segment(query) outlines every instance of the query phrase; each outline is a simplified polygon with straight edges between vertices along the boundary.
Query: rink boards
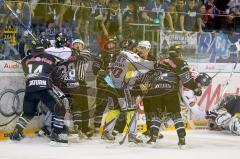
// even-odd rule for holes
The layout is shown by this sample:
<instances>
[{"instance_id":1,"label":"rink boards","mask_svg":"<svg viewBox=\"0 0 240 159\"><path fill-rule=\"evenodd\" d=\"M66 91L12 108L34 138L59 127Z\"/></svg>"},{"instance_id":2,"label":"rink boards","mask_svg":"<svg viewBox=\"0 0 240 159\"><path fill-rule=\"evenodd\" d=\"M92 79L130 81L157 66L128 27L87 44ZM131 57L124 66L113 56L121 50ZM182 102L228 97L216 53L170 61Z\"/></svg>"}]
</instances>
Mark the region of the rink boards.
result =
<instances>
[{"instance_id":1,"label":"rink boards","mask_svg":"<svg viewBox=\"0 0 240 159\"><path fill-rule=\"evenodd\" d=\"M24 93L24 85L25 81L21 66L20 64L10 60L0 61L0 83L1 81L0 90L0 140L8 136L8 132L14 128L19 113L21 112ZM219 101L222 95L222 91L225 89L225 85L230 76L230 72L232 72L234 64L225 64L202 63L198 64L189 64L192 66L199 72L207 72L210 76L214 76L217 72L217 75L213 79L213 81L211 85L204 89L202 96L197 99L197 102L200 107L204 109L209 109L215 104ZM240 86L239 82L240 74L240 66L237 66L230 80L229 84L226 89L225 94L233 93L240 94ZM206 125L206 121L202 119L191 117L191 123L186 123L187 128L194 128ZM139 131L146 129L144 111L139 109L138 123L139 127ZM33 123L28 126L28 130L34 130L29 132L31 133L40 127L41 123L39 117L35 117L32 122ZM89 71L88 81L88 85L95 87L95 78ZM91 99L89 105L94 106L94 99ZM182 110L188 113L185 109Z\"/></svg>"}]
</instances>

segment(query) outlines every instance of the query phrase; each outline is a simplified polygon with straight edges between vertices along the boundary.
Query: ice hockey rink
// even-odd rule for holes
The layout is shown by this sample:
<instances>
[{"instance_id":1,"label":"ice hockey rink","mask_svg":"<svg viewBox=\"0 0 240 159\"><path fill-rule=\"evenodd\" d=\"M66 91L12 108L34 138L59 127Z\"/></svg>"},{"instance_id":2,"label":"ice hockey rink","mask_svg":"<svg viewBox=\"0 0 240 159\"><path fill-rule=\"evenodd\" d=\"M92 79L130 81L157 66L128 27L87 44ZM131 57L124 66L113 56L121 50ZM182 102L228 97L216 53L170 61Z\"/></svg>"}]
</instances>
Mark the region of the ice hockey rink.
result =
<instances>
[{"instance_id":1,"label":"ice hockey rink","mask_svg":"<svg viewBox=\"0 0 240 159\"><path fill-rule=\"evenodd\" d=\"M126 142L122 145L118 145L117 143L108 143L102 140L98 137L95 137L91 140L83 140L79 143L70 143L68 147L57 147L49 146L48 138L28 137L17 143L12 143L8 140L0 142L0 159L76 159L145 159L205 159L203 158L212 159L229 159L238 158L240 153L240 137L231 135L227 132L220 132L205 130L188 130L186 139L187 147L183 150L179 149L177 145L177 136L175 131L169 131L163 132L164 138L159 140L155 145L148 145L144 144L138 145L132 143L130 144Z\"/></svg>"}]
</instances>

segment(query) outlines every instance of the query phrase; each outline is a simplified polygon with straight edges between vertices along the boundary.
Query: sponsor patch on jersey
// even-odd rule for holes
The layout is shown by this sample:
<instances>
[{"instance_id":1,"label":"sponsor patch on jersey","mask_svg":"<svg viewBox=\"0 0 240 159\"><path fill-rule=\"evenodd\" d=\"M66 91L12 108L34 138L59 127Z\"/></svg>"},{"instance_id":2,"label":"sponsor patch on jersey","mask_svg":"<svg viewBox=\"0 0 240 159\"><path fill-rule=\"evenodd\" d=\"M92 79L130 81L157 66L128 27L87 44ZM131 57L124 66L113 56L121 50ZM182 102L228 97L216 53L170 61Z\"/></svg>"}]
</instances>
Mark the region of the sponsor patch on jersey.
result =
<instances>
[{"instance_id":1,"label":"sponsor patch on jersey","mask_svg":"<svg viewBox=\"0 0 240 159\"><path fill-rule=\"evenodd\" d=\"M46 80L30 80L29 82L29 86L46 86L47 84Z\"/></svg>"}]
</instances>

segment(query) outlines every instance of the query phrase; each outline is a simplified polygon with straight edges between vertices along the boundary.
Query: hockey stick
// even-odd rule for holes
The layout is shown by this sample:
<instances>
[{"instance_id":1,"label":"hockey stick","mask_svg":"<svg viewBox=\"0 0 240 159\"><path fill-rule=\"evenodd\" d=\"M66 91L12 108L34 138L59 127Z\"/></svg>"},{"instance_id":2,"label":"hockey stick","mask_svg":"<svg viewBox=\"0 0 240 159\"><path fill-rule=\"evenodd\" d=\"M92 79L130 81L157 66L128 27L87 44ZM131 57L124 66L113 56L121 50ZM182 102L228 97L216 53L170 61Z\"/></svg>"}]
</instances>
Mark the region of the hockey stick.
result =
<instances>
[{"instance_id":1,"label":"hockey stick","mask_svg":"<svg viewBox=\"0 0 240 159\"><path fill-rule=\"evenodd\" d=\"M223 97L226 90L228 86L232 76L233 76L234 70L236 69L238 62L236 62L233 68L227 81L225 87L222 92L222 96L221 94L220 99Z\"/></svg>"},{"instance_id":2,"label":"hockey stick","mask_svg":"<svg viewBox=\"0 0 240 159\"><path fill-rule=\"evenodd\" d=\"M130 122L128 123L130 124L126 124L128 129L127 130L127 131L123 137L119 142L120 145L122 145L125 141L128 134L130 130L130 128L134 121L135 116L136 118L137 112L138 109L137 108L134 112L134 115L132 117Z\"/></svg>"},{"instance_id":3,"label":"hockey stick","mask_svg":"<svg viewBox=\"0 0 240 159\"><path fill-rule=\"evenodd\" d=\"M225 85L225 87L222 92L221 91L220 97L217 103L213 106L212 105L212 109L214 109L218 107L220 103L222 98L223 98L228 86L231 79L233 75L234 71L237 67L238 63L238 60L234 65L231 72L229 77Z\"/></svg>"},{"instance_id":4,"label":"hockey stick","mask_svg":"<svg viewBox=\"0 0 240 159\"><path fill-rule=\"evenodd\" d=\"M2 2L14 16L23 27L34 40L38 40L37 39L32 33L26 25L21 21L19 17L12 9L6 2L5 0L0 0L0 4Z\"/></svg>"}]
</instances>

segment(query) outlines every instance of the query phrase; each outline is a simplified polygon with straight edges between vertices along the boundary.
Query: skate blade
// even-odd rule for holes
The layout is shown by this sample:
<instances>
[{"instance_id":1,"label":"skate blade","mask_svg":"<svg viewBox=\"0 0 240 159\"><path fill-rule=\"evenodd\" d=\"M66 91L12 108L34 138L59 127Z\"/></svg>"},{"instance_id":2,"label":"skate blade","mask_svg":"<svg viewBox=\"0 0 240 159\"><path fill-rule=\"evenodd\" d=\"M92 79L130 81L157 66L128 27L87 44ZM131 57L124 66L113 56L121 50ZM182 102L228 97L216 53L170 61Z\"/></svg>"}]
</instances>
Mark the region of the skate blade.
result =
<instances>
[{"instance_id":1,"label":"skate blade","mask_svg":"<svg viewBox=\"0 0 240 159\"><path fill-rule=\"evenodd\" d=\"M49 145L55 147L67 147L70 145L67 143L62 143L54 141L50 141Z\"/></svg>"},{"instance_id":2,"label":"skate blade","mask_svg":"<svg viewBox=\"0 0 240 159\"><path fill-rule=\"evenodd\" d=\"M185 150L186 149L186 145L178 145L180 150Z\"/></svg>"},{"instance_id":3,"label":"skate blade","mask_svg":"<svg viewBox=\"0 0 240 159\"><path fill-rule=\"evenodd\" d=\"M72 143L79 143L80 142L80 138L78 134L72 134L68 136L68 141Z\"/></svg>"}]
</instances>

